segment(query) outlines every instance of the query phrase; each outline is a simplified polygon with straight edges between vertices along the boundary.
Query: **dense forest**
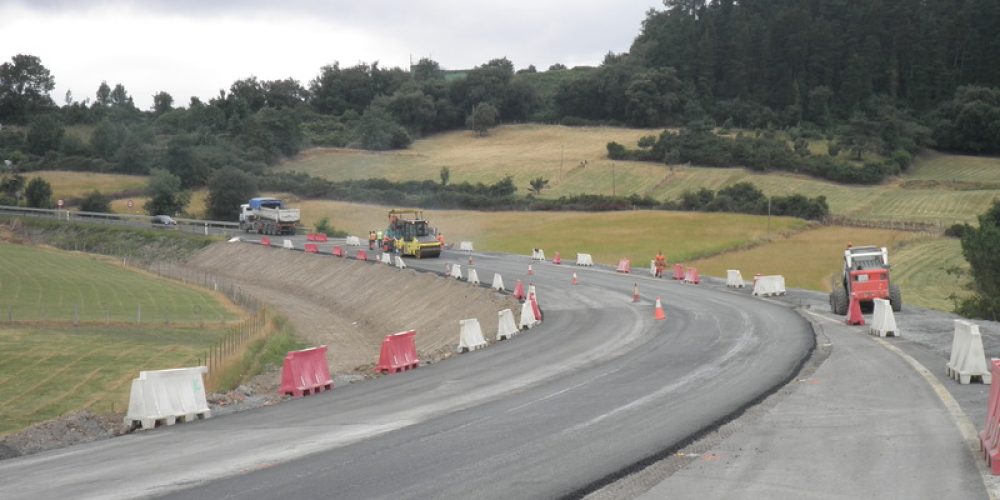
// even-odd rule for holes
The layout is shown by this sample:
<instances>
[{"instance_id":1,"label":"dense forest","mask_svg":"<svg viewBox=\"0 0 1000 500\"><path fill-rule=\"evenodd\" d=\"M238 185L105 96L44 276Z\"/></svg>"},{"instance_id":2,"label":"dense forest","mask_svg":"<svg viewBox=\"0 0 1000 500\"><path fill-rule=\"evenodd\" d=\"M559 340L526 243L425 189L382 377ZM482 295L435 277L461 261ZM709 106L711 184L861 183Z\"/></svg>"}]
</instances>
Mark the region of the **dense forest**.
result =
<instances>
[{"instance_id":1,"label":"dense forest","mask_svg":"<svg viewBox=\"0 0 1000 500\"><path fill-rule=\"evenodd\" d=\"M677 129L649 136L635 146L608 144L609 157L668 163L689 162L711 166L743 166L759 170L787 170L845 183L877 183L906 169L915 153L925 147L986 154L1000 153L1000 29L1000 2L989 0L743 0L665 0L663 9L650 11L628 53L609 53L598 68L568 68L557 64L541 72L532 66L518 71L508 59L494 59L457 75L443 70L437 62L426 58L409 68L382 68L379 63L323 66L311 81L240 79L206 101L193 97L181 103L165 90L154 95L152 109L138 110L123 83L100 82L92 97L63 96L58 106L51 95L55 78L38 57L20 54L0 66L0 156L21 172L50 169L173 175L183 190L204 185L225 166L267 182L268 167L310 146L345 146L376 150L403 148L426 134L466 127L485 133L495 124L529 121L570 125L604 124ZM826 140L829 155L814 155L804 146L808 140ZM9 203L17 182L5 179L0 194ZM74 133L82 126L93 133Z\"/></svg>"}]
</instances>

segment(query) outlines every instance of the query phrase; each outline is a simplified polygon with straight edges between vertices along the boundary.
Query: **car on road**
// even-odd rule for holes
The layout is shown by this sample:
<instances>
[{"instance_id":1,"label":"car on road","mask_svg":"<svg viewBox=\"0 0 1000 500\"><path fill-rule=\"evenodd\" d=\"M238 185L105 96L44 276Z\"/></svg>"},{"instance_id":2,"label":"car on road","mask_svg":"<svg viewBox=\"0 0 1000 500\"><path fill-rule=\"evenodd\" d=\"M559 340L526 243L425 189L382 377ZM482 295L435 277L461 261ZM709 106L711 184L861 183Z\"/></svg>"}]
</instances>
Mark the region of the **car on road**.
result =
<instances>
[{"instance_id":1,"label":"car on road","mask_svg":"<svg viewBox=\"0 0 1000 500\"><path fill-rule=\"evenodd\" d=\"M163 227L177 226L177 221L169 216L165 215L156 215L152 217L151 222L154 226Z\"/></svg>"}]
</instances>

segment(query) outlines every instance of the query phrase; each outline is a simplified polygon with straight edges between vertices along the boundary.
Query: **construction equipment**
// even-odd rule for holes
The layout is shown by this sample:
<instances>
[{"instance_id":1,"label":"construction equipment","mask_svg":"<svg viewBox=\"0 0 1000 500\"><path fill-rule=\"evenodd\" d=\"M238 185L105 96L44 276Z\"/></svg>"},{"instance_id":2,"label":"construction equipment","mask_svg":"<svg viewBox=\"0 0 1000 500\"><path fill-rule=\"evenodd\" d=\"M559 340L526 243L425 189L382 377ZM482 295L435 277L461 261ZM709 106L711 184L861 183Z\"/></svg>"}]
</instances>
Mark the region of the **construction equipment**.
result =
<instances>
[{"instance_id":1,"label":"construction equipment","mask_svg":"<svg viewBox=\"0 0 1000 500\"><path fill-rule=\"evenodd\" d=\"M902 305L901 291L890 279L890 268L887 248L874 246L850 247L844 253L844 265L840 282L835 284L829 298L832 312L839 315L847 314L851 296L855 298L864 309L869 310L873 309L873 299L888 299L893 311L900 312Z\"/></svg>"},{"instance_id":2,"label":"construction equipment","mask_svg":"<svg viewBox=\"0 0 1000 500\"><path fill-rule=\"evenodd\" d=\"M389 222L386 234L391 240L392 248L384 248L387 252L396 249L402 256L412 256L419 259L439 257L442 249L442 243L436 236L434 229L429 226L428 221L423 218L422 210L415 210L393 209L388 212Z\"/></svg>"},{"instance_id":3,"label":"construction equipment","mask_svg":"<svg viewBox=\"0 0 1000 500\"><path fill-rule=\"evenodd\" d=\"M300 219L300 210L285 208L280 200L272 198L253 198L246 204L242 204L239 220L241 230L248 232L255 232L259 234L278 235L294 235Z\"/></svg>"}]
</instances>

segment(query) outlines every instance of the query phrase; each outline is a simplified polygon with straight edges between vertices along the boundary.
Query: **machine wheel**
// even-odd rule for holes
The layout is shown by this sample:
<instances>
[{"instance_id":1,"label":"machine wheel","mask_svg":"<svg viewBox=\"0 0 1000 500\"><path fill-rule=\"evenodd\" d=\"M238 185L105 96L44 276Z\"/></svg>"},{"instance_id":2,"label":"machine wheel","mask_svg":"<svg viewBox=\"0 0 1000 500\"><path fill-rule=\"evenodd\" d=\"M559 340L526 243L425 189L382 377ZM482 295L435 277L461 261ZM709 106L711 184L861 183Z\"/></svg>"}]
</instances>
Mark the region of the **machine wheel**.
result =
<instances>
[{"instance_id":1,"label":"machine wheel","mask_svg":"<svg viewBox=\"0 0 1000 500\"><path fill-rule=\"evenodd\" d=\"M889 291L889 299L891 307L894 312L900 312L902 308L902 302L901 291L897 285L890 284Z\"/></svg>"},{"instance_id":2,"label":"machine wheel","mask_svg":"<svg viewBox=\"0 0 1000 500\"><path fill-rule=\"evenodd\" d=\"M842 287L837 287L831 292L830 297L831 310L834 314L841 315L846 315L848 306L848 296L846 290Z\"/></svg>"}]
</instances>

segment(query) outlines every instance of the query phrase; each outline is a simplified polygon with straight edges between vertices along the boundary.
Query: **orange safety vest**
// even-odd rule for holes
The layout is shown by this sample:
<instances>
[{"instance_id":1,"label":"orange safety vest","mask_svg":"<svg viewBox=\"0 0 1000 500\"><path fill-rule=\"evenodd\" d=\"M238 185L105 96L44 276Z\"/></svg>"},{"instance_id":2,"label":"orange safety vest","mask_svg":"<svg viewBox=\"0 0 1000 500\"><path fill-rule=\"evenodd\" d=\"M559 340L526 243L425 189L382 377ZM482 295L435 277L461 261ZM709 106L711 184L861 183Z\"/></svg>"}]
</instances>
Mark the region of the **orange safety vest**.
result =
<instances>
[{"instance_id":1,"label":"orange safety vest","mask_svg":"<svg viewBox=\"0 0 1000 500\"><path fill-rule=\"evenodd\" d=\"M662 254L658 254L655 258L655 266L658 268L662 269L666 267L666 262L665 258Z\"/></svg>"}]
</instances>

